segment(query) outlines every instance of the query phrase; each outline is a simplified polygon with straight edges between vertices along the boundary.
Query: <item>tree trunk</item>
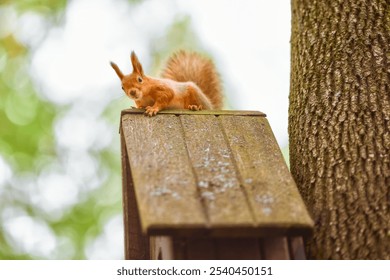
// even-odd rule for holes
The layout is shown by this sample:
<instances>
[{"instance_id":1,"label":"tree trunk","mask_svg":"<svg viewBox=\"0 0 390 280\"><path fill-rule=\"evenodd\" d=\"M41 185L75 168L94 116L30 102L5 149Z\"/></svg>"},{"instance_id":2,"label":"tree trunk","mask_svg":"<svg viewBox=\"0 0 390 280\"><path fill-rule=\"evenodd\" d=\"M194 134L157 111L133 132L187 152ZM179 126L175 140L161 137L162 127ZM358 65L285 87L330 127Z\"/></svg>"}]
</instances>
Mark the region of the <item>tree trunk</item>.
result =
<instances>
[{"instance_id":1,"label":"tree trunk","mask_svg":"<svg viewBox=\"0 0 390 280\"><path fill-rule=\"evenodd\" d=\"M339 0L332 1L292 0L291 80L289 118L290 151L291 171L315 223L315 232L307 247L309 257L317 259L390 259L390 66L390 2L385 0Z\"/></svg>"}]
</instances>

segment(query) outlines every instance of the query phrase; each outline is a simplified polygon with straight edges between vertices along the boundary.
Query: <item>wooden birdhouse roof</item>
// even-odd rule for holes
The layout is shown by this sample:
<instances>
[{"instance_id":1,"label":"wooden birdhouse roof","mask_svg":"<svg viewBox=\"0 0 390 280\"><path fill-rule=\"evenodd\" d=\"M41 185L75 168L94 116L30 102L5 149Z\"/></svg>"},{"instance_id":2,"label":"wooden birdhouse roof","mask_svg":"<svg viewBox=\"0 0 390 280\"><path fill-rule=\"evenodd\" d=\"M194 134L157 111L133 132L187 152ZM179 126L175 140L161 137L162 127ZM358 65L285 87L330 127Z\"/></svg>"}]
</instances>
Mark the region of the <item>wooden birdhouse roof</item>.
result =
<instances>
[{"instance_id":1,"label":"wooden birdhouse roof","mask_svg":"<svg viewBox=\"0 0 390 280\"><path fill-rule=\"evenodd\" d=\"M154 235L244 237L253 236L305 235L311 232L313 224L284 160L265 115L261 112L245 111L163 111L154 117L145 117L142 110L132 109L122 111L121 122L122 143L125 148L125 156L130 166L128 182L134 189L142 230L145 234Z\"/></svg>"}]
</instances>

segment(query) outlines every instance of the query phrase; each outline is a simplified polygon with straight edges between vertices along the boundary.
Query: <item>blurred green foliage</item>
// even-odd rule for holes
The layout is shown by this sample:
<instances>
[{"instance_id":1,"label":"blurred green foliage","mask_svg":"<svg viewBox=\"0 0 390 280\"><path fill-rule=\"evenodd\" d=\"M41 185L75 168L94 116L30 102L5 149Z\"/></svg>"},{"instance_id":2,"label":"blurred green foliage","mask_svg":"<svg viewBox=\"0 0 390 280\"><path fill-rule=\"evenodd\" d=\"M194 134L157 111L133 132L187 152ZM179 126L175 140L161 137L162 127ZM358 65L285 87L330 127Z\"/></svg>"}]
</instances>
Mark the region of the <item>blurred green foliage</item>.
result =
<instances>
[{"instance_id":1,"label":"blurred green foliage","mask_svg":"<svg viewBox=\"0 0 390 280\"><path fill-rule=\"evenodd\" d=\"M59 240L69 240L58 243L62 250L70 250L60 255L47 256L50 258L62 258L68 255L74 259L86 259L86 248L94 238L101 234L104 226L110 218L121 213L121 173L119 145L119 135L115 134L111 147L97 151L90 151L94 160L99 162L98 173L108 173L104 181L96 188L82 194L77 203L68 209L57 219L51 217L35 206L31 202L26 189L31 187L29 181L36 183L39 174L49 166L58 160L60 151L56 142L54 131L54 126L57 119L70 109L66 106L59 106L43 98L39 88L34 82L29 70L31 60L32 50L27 47L17 40L15 34L11 32L5 36L0 38L0 156L10 165L13 175L13 180L0 187L0 213L6 210L18 211L21 209L30 216L44 221ZM183 47L195 49L201 48L195 33L191 29L191 19L186 16L179 16L172 24L165 34L151 42L149 51L153 57L152 66L154 73L170 53L177 48ZM0 7L12 7L19 15L28 12L38 13L46 18L52 24L61 27L62 22L57 20L62 17L68 1L62 0L22 0L18 1L4 0L0 2ZM0 223L0 259L34 259L40 257L18 250L6 237L6 231L4 223ZM129 106L130 102L123 98L112 100L101 115L114 127L118 127L120 110ZM138 1L128 1L130 5L140 4ZM0 18L0 26L4 19Z\"/></svg>"},{"instance_id":2,"label":"blurred green foliage","mask_svg":"<svg viewBox=\"0 0 390 280\"><path fill-rule=\"evenodd\" d=\"M11 166L15 177L31 174L32 178L38 175L40 171L57 157L53 134L53 120L67 108L62 108L42 99L36 91L28 71L30 50L17 41L12 34L0 39L0 59L2 68L0 72L0 154ZM70 237L76 252L72 258L81 259L85 258L84 250L87 242L100 233L102 227L108 218L114 214L121 213L121 194L112 190L112 186L106 183L91 193L69 211L58 221L46 221L57 236L66 235ZM1 4L8 4L13 6L20 12L30 10L47 13L50 17L51 13L60 12L65 7L66 1L2 1ZM23 197L19 197L17 192L12 185L6 185L0 200L0 208L19 206L32 216L41 216L40 210L34 208ZM96 156L102 161L102 166L108 168L110 172L107 182L116 183L120 188L120 166L118 153L104 151ZM31 259L35 256L17 253L5 239L3 227L0 233L0 259ZM110 108L112 113L119 117L118 108ZM116 195L107 204L107 200L112 194ZM98 201L106 200L105 205L99 205Z\"/></svg>"},{"instance_id":3,"label":"blurred green foliage","mask_svg":"<svg viewBox=\"0 0 390 280\"><path fill-rule=\"evenodd\" d=\"M27 173L36 174L42 166L55 157L54 142L52 129L56 111L55 106L39 97L34 87L28 72L29 56L29 50L15 39L12 33L0 40L0 118L1 122L0 129L0 155L10 164L14 174L20 174ZM7 184L5 192L9 195L0 197L1 209L17 205L23 207L27 212L34 213L34 209L29 206L23 198L19 198L10 185ZM0 259L28 259L32 256L15 253L12 247L5 241L3 229L0 233ZM36 9L40 6L44 6L43 1L2 1L1 4L10 4L21 10ZM59 4L65 1L49 1L53 7L60 8Z\"/></svg>"},{"instance_id":4,"label":"blurred green foliage","mask_svg":"<svg viewBox=\"0 0 390 280\"><path fill-rule=\"evenodd\" d=\"M18 10L22 12L26 11L30 11L41 12L50 14L55 12L62 11L65 7L68 1L64 0L10 0L2 0L1 2L0 0L0 5L12 5Z\"/></svg>"}]
</instances>

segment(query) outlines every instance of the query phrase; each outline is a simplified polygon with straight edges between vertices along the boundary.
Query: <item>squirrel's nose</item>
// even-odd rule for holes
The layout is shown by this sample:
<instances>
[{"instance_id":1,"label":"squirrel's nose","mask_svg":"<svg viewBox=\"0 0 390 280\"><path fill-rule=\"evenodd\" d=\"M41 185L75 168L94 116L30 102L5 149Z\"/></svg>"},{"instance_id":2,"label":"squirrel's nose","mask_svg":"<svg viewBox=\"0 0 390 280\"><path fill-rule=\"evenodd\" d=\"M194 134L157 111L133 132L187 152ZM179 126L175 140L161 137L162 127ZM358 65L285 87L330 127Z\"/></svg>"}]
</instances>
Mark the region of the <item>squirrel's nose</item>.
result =
<instances>
[{"instance_id":1,"label":"squirrel's nose","mask_svg":"<svg viewBox=\"0 0 390 280\"><path fill-rule=\"evenodd\" d=\"M130 95L135 96L136 95L136 91L135 90L131 90L130 93Z\"/></svg>"}]
</instances>

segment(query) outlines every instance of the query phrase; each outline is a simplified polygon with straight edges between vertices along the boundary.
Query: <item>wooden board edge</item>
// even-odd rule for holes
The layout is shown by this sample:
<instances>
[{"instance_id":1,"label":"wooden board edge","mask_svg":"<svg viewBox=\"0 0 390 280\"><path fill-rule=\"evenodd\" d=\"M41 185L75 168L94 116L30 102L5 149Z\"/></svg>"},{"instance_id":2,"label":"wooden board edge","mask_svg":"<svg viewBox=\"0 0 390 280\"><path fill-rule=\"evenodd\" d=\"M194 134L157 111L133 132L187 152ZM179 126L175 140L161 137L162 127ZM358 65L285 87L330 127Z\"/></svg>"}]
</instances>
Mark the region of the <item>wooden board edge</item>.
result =
<instances>
[{"instance_id":1,"label":"wooden board edge","mask_svg":"<svg viewBox=\"0 0 390 280\"><path fill-rule=\"evenodd\" d=\"M306 260L305 243L303 237L299 236L291 236L288 241L289 245L289 248L291 259L298 260Z\"/></svg>"},{"instance_id":2,"label":"wooden board edge","mask_svg":"<svg viewBox=\"0 0 390 280\"><path fill-rule=\"evenodd\" d=\"M258 111L242 110L203 110L199 111L183 110L164 110L157 113L159 114L163 114L184 115L232 115L251 116L255 116L266 117L266 114L262 112ZM133 109L125 109L121 111L121 116L125 115L126 114L142 114L146 111L143 109L131 108Z\"/></svg>"},{"instance_id":3,"label":"wooden board edge","mask_svg":"<svg viewBox=\"0 0 390 280\"><path fill-rule=\"evenodd\" d=\"M264 259L271 260L287 260L291 259L291 257L289 249L288 239L285 237L269 237L265 238L260 239L260 245L261 255L262 255Z\"/></svg>"},{"instance_id":4,"label":"wooden board edge","mask_svg":"<svg viewBox=\"0 0 390 280\"><path fill-rule=\"evenodd\" d=\"M141 232L141 227L139 218L138 209L136 205L130 205L136 203L135 193L132 188L132 179L131 172L129 164L128 157L125 140L122 131L121 132L120 140L121 144L121 154L122 176L122 207L123 211L124 233L124 255L126 260L133 259L149 259L149 241L147 236ZM130 234L132 230L132 234L136 233L137 237L135 241L131 245ZM136 211L130 216L129 214L131 210ZM135 229L131 229L131 226L135 227ZM135 250L135 252L131 250Z\"/></svg>"},{"instance_id":5,"label":"wooden board edge","mask_svg":"<svg viewBox=\"0 0 390 280\"><path fill-rule=\"evenodd\" d=\"M166 235L180 237L238 237L243 238L260 237L289 236L301 236L308 238L312 236L313 232L311 225L303 225L285 226L280 224L272 225L263 225L256 227L249 225L223 226L215 226L212 228L206 228L201 225L179 225L176 227L163 224L159 225L155 224L148 227L146 234L150 236L157 235Z\"/></svg>"},{"instance_id":6,"label":"wooden board edge","mask_svg":"<svg viewBox=\"0 0 390 280\"><path fill-rule=\"evenodd\" d=\"M174 260L173 242L172 238L168 236L151 236L150 239L150 259L153 260Z\"/></svg>"}]
</instances>

